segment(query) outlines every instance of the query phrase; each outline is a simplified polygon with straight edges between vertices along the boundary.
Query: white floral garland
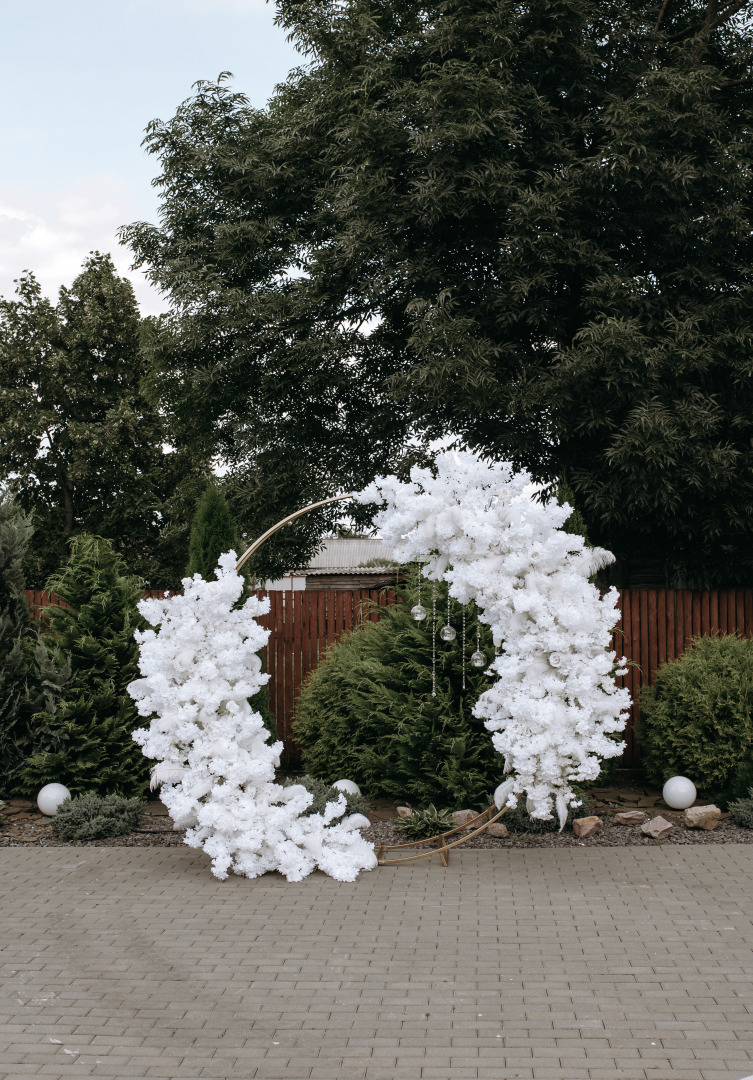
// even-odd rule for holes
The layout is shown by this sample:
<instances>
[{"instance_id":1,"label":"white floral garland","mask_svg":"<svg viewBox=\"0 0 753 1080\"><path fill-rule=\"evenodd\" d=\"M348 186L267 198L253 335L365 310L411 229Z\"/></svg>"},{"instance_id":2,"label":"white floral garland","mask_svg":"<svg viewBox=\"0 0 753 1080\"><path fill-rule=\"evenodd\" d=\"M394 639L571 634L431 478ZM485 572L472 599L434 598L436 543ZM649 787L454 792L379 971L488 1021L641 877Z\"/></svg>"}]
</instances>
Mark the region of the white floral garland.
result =
<instances>
[{"instance_id":1,"label":"white floral garland","mask_svg":"<svg viewBox=\"0 0 753 1080\"><path fill-rule=\"evenodd\" d=\"M216 581L206 582L198 575L183 580L184 593L169 598L142 600L138 610L155 629L138 632L141 677L127 687L142 716L152 718L149 725L132 735L146 756L158 760L152 772L152 785L161 784L161 796L177 828L186 828L186 844L202 849L212 857L212 873L225 879L230 871L253 878L270 870L278 870L291 881L300 880L317 867L338 880L353 881L360 870L377 866L374 848L357 831L358 822L343 818L345 797L327 804L322 814L302 816L314 798L301 784L284 787L273 782L283 743L270 743L260 715L247 702L270 677L261 671L260 651L270 634L255 620L269 610L269 601L251 596L241 608L234 607L243 591L243 579L235 572L236 554L231 552L221 557Z\"/></svg>"},{"instance_id":2,"label":"white floral garland","mask_svg":"<svg viewBox=\"0 0 753 1080\"><path fill-rule=\"evenodd\" d=\"M572 508L538 500L528 473L514 471L509 464L487 464L473 454L448 453L436 458L436 471L413 468L409 484L390 476L378 479L357 496L359 503L385 503L374 521L399 562L426 560L422 574L431 580L447 580L451 596L461 603L476 601L482 620L491 626L495 645L504 647L488 668L496 681L478 698L473 714L485 720L508 775L494 793L497 806L515 805L518 795L526 794L528 810L534 818L550 819L555 808L563 828L570 805L580 805L571 783L596 779L603 759L620 756L625 743L611 737L624 729L630 704L629 690L616 687L615 676L626 674L624 657L618 661L611 647L611 632L619 618L615 588L602 596L588 578L615 558L603 549L589 549L582 538L561 531Z\"/></svg>"}]
</instances>

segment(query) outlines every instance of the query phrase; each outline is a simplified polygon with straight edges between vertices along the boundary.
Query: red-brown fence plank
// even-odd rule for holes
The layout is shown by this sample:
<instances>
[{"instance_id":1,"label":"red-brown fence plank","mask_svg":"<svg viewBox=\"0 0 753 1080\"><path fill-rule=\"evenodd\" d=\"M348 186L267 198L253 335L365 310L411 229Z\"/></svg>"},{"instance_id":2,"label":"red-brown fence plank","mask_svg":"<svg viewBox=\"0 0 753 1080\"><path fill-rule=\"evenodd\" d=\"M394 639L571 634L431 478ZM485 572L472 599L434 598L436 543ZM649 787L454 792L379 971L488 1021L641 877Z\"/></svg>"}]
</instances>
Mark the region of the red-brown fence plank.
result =
<instances>
[{"instance_id":1,"label":"red-brown fence plank","mask_svg":"<svg viewBox=\"0 0 753 1080\"><path fill-rule=\"evenodd\" d=\"M615 652L633 662L624 681L634 702L630 722L625 734L626 748L623 765L638 765L640 750L632 732L639 713L640 687L654 683L656 670L665 660L680 656L695 634L734 631L753 637L753 588L707 591L627 589L620 593L621 618L612 634ZM394 589L269 592L270 612L260 620L271 629L264 664L269 674L270 709L277 719L279 736L285 743L285 765L298 765L299 754L290 734L295 702L305 676L320 663L328 644L355 625L379 618L379 608L397 602ZM38 618L59 599L45 590L30 590L26 593L32 615ZM156 590L147 595L167 595ZM441 625L442 612L436 614Z\"/></svg>"}]
</instances>

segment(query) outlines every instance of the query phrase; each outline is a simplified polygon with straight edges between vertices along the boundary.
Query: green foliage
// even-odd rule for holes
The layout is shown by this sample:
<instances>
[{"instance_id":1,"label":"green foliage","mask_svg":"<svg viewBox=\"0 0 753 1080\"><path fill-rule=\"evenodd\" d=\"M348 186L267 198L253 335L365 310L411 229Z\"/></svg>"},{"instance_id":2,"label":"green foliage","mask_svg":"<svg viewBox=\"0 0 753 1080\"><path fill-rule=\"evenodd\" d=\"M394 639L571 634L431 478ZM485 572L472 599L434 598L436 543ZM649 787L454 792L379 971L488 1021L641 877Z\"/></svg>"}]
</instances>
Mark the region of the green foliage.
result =
<instances>
[{"instance_id":1,"label":"green foliage","mask_svg":"<svg viewBox=\"0 0 753 1080\"><path fill-rule=\"evenodd\" d=\"M164 417L144 397L141 384L145 371L140 350L140 318L130 282L117 276L109 256L92 253L70 289L62 287L57 307L45 299L32 273L19 278L16 300L0 300L0 475L27 514L33 512L35 529L27 558L27 577L36 588L65 561L67 539L83 531L109 537L130 572L138 572L153 588L175 584L183 566L184 554L176 566L174 545L162 541L175 514L180 512L179 484L191 476L191 463L183 452L164 453L163 444L171 441Z\"/></svg>"},{"instance_id":2,"label":"green foliage","mask_svg":"<svg viewBox=\"0 0 753 1080\"><path fill-rule=\"evenodd\" d=\"M4 801L0 800L0 824L2 824L4 817L3 811L6 805Z\"/></svg>"},{"instance_id":3,"label":"green foliage","mask_svg":"<svg viewBox=\"0 0 753 1080\"><path fill-rule=\"evenodd\" d=\"M93 793L87 793L74 798L67 799L61 804L51 822L52 831L61 839L87 841L122 835L131 832L138 827L145 805L143 800L136 798L127 799L117 795L100 796Z\"/></svg>"},{"instance_id":4,"label":"green foliage","mask_svg":"<svg viewBox=\"0 0 753 1080\"><path fill-rule=\"evenodd\" d=\"M146 147L159 158L160 226L139 222L123 231L139 262L175 302L175 314L162 321L148 348L155 379L172 416L219 452L228 451L239 481L252 472L255 507L282 509L341 488L352 489L386 465L408 441L453 433L468 447L530 467L539 479L567 478L593 541L629 558L656 559L687 580L749 580L753 564L753 394L749 344L753 327L753 201L750 197L753 39L743 4L563 1L507 5L495 0L355 0L347 4L279 0L279 20L306 57L261 111L221 80L201 84L171 119L150 124Z\"/></svg>"},{"instance_id":5,"label":"green foliage","mask_svg":"<svg viewBox=\"0 0 753 1080\"><path fill-rule=\"evenodd\" d=\"M750 788L746 797L730 802L728 808L732 815L735 824L745 828L753 829L753 788Z\"/></svg>"},{"instance_id":6,"label":"green foliage","mask_svg":"<svg viewBox=\"0 0 753 1080\"><path fill-rule=\"evenodd\" d=\"M49 584L67 606L51 606L48 625L41 636L54 669L68 668L69 677L50 708L36 714L32 720L34 741L40 747L28 758L20 780L32 792L49 782L63 782L74 795L84 792L140 796L148 786L149 763L130 736L141 722L125 687L137 676L138 649L133 632L144 625L135 607L143 592L143 582L123 575L121 559L105 539L80 534L71 543L71 555L61 574Z\"/></svg>"},{"instance_id":7,"label":"green foliage","mask_svg":"<svg viewBox=\"0 0 753 1080\"><path fill-rule=\"evenodd\" d=\"M0 497L0 796L12 793L15 777L30 749L31 743L29 728L29 684L33 677L33 667L31 662L32 631L28 606L24 592L23 563L32 533L31 520L14 505L11 498L6 495Z\"/></svg>"},{"instance_id":8,"label":"green foliage","mask_svg":"<svg viewBox=\"0 0 753 1080\"><path fill-rule=\"evenodd\" d=\"M185 574L191 576L197 573L205 580L213 580L220 555L231 550L235 551L239 557L242 553L238 532L226 500L215 484L210 481L201 499L192 523L189 545L189 559Z\"/></svg>"},{"instance_id":9,"label":"green foliage","mask_svg":"<svg viewBox=\"0 0 753 1080\"><path fill-rule=\"evenodd\" d=\"M300 777L287 780L283 786L287 787L298 784L304 786L314 797L312 804L305 812L305 816L321 813L324 811L326 804L337 800L341 794L345 795L346 803L345 815L357 813L368 815L369 805L362 795L341 792L327 783L308 775L304 775Z\"/></svg>"},{"instance_id":10,"label":"green foliage","mask_svg":"<svg viewBox=\"0 0 753 1080\"><path fill-rule=\"evenodd\" d=\"M408 839L421 839L428 838L455 828L455 821L450 810L439 810L431 804L424 809L414 810L408 818L396 818L394 824L404 835Z\"/></svg>"},{"instance_id":11,"label":"green foliage","mask_svg":"<svg viewBox=\"0 0 753 1080\"><path fill-rule=\"evenodd\" d=\"M446 644L437 636L437 695L432 697L432 667L431 618L416 624L409 614L418 597L415 583L397 587L401 602L390 608L378 608L379 622L366 623L332 647L301 690L293 731L301 747L306 771L330 782L344 776L356 781L369 798L381 796L421 806L431 803L458 808L488 806L501 775L502 760L492 746L490 734L470 712L481 691L488 686L488 675L467 663L474 648L478 614L472 605L467 611L466 690L462 688L461 649L461 607L452 602L452 621L459 634L454 643ZM439 585L437 596L438 628L445 621L447 607L446 585ZM487 627L481 627L481 645L490 661L494 652ZM430 584L422 583L422 601L431 609Z\"/></svg>"},{"instance_id":12,"label":"green foliage","mask_svg":"<svg viewBox=\"0 0 753 1080\"><path fill-rule=\"evenodd\" d=\"M643 687L640 697L641 718L638 735L644 750L643 764L648 780L660 786L673 775L687 775L707 797L722 804L744 795L753 780L753 642L733 635L696 638L680 659L666 663L658 670L654 687Z\"/></svg>"}]
</instances>

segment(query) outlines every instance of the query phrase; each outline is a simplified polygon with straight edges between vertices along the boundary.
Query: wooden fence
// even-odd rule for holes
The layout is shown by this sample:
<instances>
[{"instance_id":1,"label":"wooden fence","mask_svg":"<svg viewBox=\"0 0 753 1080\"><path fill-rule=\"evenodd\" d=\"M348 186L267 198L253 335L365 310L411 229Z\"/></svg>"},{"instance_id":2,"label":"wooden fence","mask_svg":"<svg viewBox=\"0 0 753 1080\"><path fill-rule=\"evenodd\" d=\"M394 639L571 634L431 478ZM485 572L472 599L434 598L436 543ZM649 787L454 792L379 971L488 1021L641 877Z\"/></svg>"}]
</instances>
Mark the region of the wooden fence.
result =
<instances>
[{"instance_id":1,"label":"wooden fence","mask_svg":"<svg viewBox=\"0 0 753 1080\"><path fill-rule=\"evenodd\" d=\"M739 632L747 637L753 636L753 588L710 591L639 589L623 590L620 595L621 618L613 634L613 648L633 663L623 681L629 688L634 702L625 736L627 745L622 764L632 768L640 762L640 750L633 731L639 715L639 687L653 681L654 673L663 662L681 655L689 641L698 634ZM277 719L278 737L285 743L284 764L295 767L300 760L291 731L295 702L305 676L315 667L330 644L358 624L378 617L375 607L395 603L393 590L335 590L327 591L270 591L270 602L270 613L260 621L272 631L264 655L265 668L269 672L270 707ZM40 616L46 607L59 601L48 592L27 592L33 615ZM154 592L147 595L166 595Z\"/></svg>"}]
</instances>

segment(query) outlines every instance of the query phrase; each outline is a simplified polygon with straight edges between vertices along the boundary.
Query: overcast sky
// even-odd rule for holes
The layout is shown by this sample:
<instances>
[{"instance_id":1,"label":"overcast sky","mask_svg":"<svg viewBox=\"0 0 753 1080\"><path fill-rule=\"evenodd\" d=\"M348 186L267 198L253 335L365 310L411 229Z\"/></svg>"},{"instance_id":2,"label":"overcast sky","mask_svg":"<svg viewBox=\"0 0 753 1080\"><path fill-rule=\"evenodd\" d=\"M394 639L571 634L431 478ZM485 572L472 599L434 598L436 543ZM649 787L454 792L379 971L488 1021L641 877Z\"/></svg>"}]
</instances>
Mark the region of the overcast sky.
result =
<instances>
[{"instance_id":1,"label":"overcast sky","mask_svg":"<svg viewBox=\"0 0 753 1080\"><path fill-rule=\"evenodd\" d=\"M120 271L126 272L131 259L114 235L119 226L140 219L156 221L157 198L150 184L158 165L140 146L146 124L153 118L170 118L197 79L212 79L227 69L235 74L234 87L246 93L254 105L263 106L278 82L300 61L282 30L274 26L274 7L259 0L65 0L24 0L23 4L3 0L0 42L0 91L3 116L0 149L0 295L12 296L14 279L25 269L33 270L49 297L55 298L60 284L70 284L90 249L110 251ZM138 274L131 274L144 315L162 310L164 304Z\"/></svg>"}]
</instances>

